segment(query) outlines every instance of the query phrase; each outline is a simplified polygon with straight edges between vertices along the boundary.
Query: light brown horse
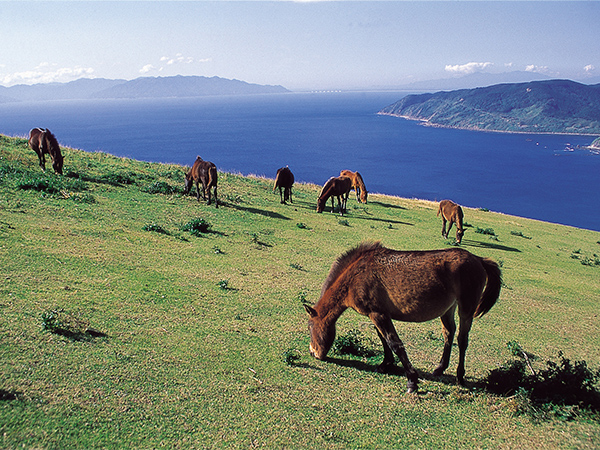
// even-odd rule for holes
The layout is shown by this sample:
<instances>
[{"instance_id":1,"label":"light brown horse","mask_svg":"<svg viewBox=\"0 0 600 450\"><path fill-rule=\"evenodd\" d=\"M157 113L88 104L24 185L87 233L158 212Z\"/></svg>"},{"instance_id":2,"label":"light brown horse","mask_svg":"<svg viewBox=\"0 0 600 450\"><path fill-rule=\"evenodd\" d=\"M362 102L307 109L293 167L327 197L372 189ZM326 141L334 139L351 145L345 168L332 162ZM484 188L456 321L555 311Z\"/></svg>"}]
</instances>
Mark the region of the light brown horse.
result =
<instances>
[{"instance_id":1,"label":"light brown horse","mask_svg":"<svg viewBox=\"0 0 600 450\"><path fill-rule=\"evenodd\" d=\"M200 193L199 184L202 183L202 196L205 201L208 193L208 200L207 204L211 205L211 188L214 192L215 207L218 208L217 191L217 181L218 183L217 169L214 163L205 161L198 155L197 158L192 167L185 176L185 181L184 194L187 195L195 182L197 193L197 200L200 201Z\"/></svg>"},{"instance_id":2,"label":"light brown horse","mask_svg":"<svg viewBox=\"0 0 600 450\"><path fill-rule=\"evenodd\" d=\"M456 240L458 244L460 244L465 231L463 225L463 212L461 206L449 200L442 200L439 205L437 216L441 213L443 222L442 231L442 237L447 238L453 224L456 224L457 231L456 232ZM446 222L450 223L446 231Z\"/></svg>"},{"instance_id":3,"label":"light brown horse","mask_svg":"<svg viewBox=\"0 0 600 450\"><path fill-rule=\"evenodd\" d=\"M502 282L500 268L494 261L476 256L463 249L457 248L428 251L397 251L386 248L377 243L364 243L342 255L332 267L322 289L320 299L314 307L304 305L310 316L309 327L311 336L310 353L320 360L324 360L335 339L335 325L338 318L347 308L351 308L370 319L374 324L384 349L384 359L378 370L385 371L394 364L394 352L403 364L408 380L408 392L417 392L418 375L409 360L403 344L394 327L392 320L408 322L424 322L440 317L443 326L444 346L441 360L432 375L440 376L449 365L451 350L456 327L454 316L457 309L460 322L458 338L459 354L457 377L459 383L464 384L465 364L465 355L468 344L468 335L474 318L482 316L490 310L499 297Z\"/></svg>"},{"instance_id":4,"label":"light brown horse","mask_svg":"<svg viewBox=\"0 0 600 450\"><path fill-rule=\"evenodd\" d=\"M40 167L45 171L45 154L49 154L51 156L53 169L58 174L62 174L63 168L63 159L57 139L48 129L34 128L29 132L28 144L36 153L38 155Z\"/></svg>"},{"instance_id":5,"label":"light brown horse","mask_svg":"<svg viewBox=\"0 0 600 450\"><path fill-rule=\"evenodd\" d=\"M339 175L349 177L352 181L352 187L355 191L357 200L360 203L367 203L368 193L362 177L359 172L353 172L349 170L342 170Z\"/></svg>"},{"instance_id":6,"label":"light brown horse","mask_svg":"<svg viewBox=\"0 0 600 450\"><path fill-rule=\"evenodd\" d=\"M288 166L286 166L277 170L277 172L273 190L273 192L279 187L280 199L282 204L286 204L288 200L293 204L292 197L292 191L291 189L295 181L294 176Z\"/></svg>"},{"instance_id":7,"label":"light brown horse","mask_svg":"<svg viewBox=\"0 0 600 450\"><path fill-rule=\"evenodd\" d=\"M322 189L317 201L317 212L320 213L324 211L328 199L331 198L332 206L332 212L334 212L334 198L337 197L340 215L343 215L346 210L347 201L352 184L351 179L347 177L332 177L327 181Z\"/></svg>"}]
</instances>

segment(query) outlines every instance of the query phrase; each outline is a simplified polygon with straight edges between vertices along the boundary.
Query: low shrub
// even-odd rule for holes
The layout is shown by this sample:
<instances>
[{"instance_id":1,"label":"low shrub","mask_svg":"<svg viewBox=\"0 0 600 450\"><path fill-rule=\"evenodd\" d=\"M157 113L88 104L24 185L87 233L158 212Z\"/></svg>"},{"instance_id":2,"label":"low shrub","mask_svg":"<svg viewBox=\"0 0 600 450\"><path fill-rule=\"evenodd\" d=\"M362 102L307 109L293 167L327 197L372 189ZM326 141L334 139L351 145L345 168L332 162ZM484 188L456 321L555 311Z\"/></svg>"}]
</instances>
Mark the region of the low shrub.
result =
<instances>
[{"instance_id":1,"label":"low shrub","mask_svg":"<svg viewBox=\"0 0 600 450\"><path fill-rule=\"evenodd\" d=\"M357 330L350 330L345 334L338 337L331 348L337 353L341 355L352 355L362 357L370 357L374 356L378 353L368 347L369 342L361 332Z\"/></svg>"},{"instance_id":2,"label":"low shrub","mask_svg":"<svg viewBox=\"0 0 600 450\"><path fill-rule=\"evenodd\" d=\"M560 362L546 361L546 369L535 371L530 364L531 355L525 352L516 343L507 343L513 353L523 357L519 360L513 360L490 372L485 380L487 390L496 394L512 398L517 400L516 413L523 413L532 414L538 419L548 416L552 416L565 420L569 420L581 415L590 416L600 421L600 393L596 386L600 378L600 368L596 370L589 369L585 361L571 361L559 353Z\"/></svg>"},{"instance_id":3,"label":"low shrub","mask_svg":"<svg viewBox=\"0 0 600 450\"><path fill-rule=\"evenodd\" d=\"M155 181L155 182L143 188L142 191L151 194L158 194L171 195L176 193L177 189L173 187L169 184L163 181Z\"/></svg>"},{"instance_id":4,"label":"low shrub","mask_svg":"<svg viewBox=\"0 0 600 450\"><path fill-rule=\"evenodd\" d=\"M148 224L147 224L142 227L143 230L146 231L154 232L168 235L170 233L161 226L153 222Z\"/></svg>"},{"instance_id":5,"label":"low shrub","mask_svg":"<svg viewBox=\"0 0 600 450\"><path fill-rule=\"evenodd\" d=\"M206 221L206 220L201 218L197 218L190 221L180 227L180 230L191 233L191 234L199 237L205 233L209 233L211 229L211 224Z\"/></svg>"}]
</instances>

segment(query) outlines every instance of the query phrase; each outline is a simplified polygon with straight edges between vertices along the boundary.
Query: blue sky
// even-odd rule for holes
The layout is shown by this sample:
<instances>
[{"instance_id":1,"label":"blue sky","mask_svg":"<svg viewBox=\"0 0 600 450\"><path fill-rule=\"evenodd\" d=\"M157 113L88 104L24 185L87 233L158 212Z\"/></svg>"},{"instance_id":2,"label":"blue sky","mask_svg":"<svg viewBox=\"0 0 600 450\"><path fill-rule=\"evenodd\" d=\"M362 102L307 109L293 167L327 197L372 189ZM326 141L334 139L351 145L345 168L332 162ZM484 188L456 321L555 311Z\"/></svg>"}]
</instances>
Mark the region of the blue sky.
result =
<instances>
[{"instance_id":1,"label":"blue sky","mask_svg":"<svg viewBox=\"0 0 600 450\"><path fill-rule=\"evenodd\" d=\"M415 81L445 78L478 72L535 71L554 77L581 80L600 76L600 1L549 1L508 2L446 1L304 1L195 1L105 2L83 1L64 2L0 1L0 85L66 82L83 77L134 79L143 76L201 75L237 79L253 83L280 85L293 90L376 88L402 85Z\"/></svg>"}]
</instances>

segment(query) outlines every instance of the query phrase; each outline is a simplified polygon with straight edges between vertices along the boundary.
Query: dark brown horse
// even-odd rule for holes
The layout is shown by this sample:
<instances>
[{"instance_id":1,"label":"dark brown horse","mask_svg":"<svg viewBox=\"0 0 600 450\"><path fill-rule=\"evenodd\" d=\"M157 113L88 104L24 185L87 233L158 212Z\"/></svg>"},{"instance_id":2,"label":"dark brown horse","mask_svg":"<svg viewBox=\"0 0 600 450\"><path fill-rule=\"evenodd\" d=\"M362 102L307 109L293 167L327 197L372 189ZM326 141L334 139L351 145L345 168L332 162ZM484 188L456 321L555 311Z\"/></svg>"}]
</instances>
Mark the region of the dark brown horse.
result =
<instances>
[{"instance_id":1,"label":"dark brown horse","mask_svg":"<svg viewBox=\"0 0 600 450\"><path fill-rule=\"evenodd\" d=\"M200 191L199 184L202 184L202 196L205 201L208 194L208 200L207 204L211 205L211 188L214 192L214 197L215 205L218 209L217 190L217 183L218 179L217 174L217 169L214 163L205 161L198 155L197 158L192 167L185 176L185 183L184 194L187 195L190 191L194 182L197 190L197 200L200 201Z\"/></svg>"},{"instance_id":2,"label":"dark brown horse","mask_svg":"<svg viewBox=\"0 0 600 450\"><path fill-rule=\"evenodd\" d=\"M368 193L362 177L359 172L353 172L349 170L342 170L339 175L349 177L352 181L352 187L355 191L357 200L360 203L367 203Z\"/></svg>"},{"instance_id":3,"label":"dark brown horse","mask_svg":"<svg viewBox=\"0 0 600 450\"><path fill-rule=\"evenodd\" d=\"M457 231L456 232L456 240L458 244L460 244L465 231L463 225L463 217L464 217L462 209L459 205L449 200L442 200L439 205L437 216L441 213L443 222L442 231L442 237L447 238L453 224L456 224ZM450 223L446 231L446 222Z\"/></svg>"},{"instance_id":4,"label":"dark brown horse","mask_svg":"<svg viewBox=\"0 0 600 450\"><path fill-rule=\"evenodd\" d=\"M288 166L286 166L277 170L277 172L273 190L273 192L279 187L280 199L282 204L286 204L288 200L293 204L292 197L292 191L291 189L295 181L294 176Z\"/></svg>"},{"instance_id":5,"label":"dark brown horse","mask_svg":"<svg viewBox=\"0 0 600 450\"><path fill-rule=\"evenodd\" d=\"M456 327L454 316L457 309L460 322L458 338L459 354L457 377L460 384L464 384L465 364L465 355L468 344L468 335L474 318L482 316L490 310L499 297L502 282L500 268L494 261L476 256L463 249L457 248L428 251L397 251L385 248L378 243L363 244L341 256L333 266L322 288L320 299L314 308L304 305L310 316L309 325L311 336L310 353L321 361L325 358L335 339L335 324L340 315L349 307L368 317L374 324L384 349L384 359L378 370L385 371L394 364L394 352L403 364L408 380L408 392L417 392L418 375L409 360L403 344L394 327L392 320L408 322L424 322L440 317L442 324L445 343L441 360L432 375L440 376L449 365L451 350Z\"/></svg>"},{"instance_id":6,"label":"dark brown horse","mask_svg":"<svg viewBox=\"0 0 600 450\"><path fill-rule=\"evenodd\" d=\"M337 197L340 215L343 215L346 210L346 204L352 184L351 179L347 177L331 177L325 184L318 198L317 205L317 212L320 213L324 210L328 199L331 198L332 206L332 212L334 212L334 198Z\"/></svg>"},{"instance_id":7,"label":"dark brown horse","mask_svg":"<svg viewBox=\"0 0 600 450\"><path fill-rule=\"evenodd\" d=\"M53 169L58 174L62 174L63 166L63 159L58 142L54 135L48 129L34 128L29 133L29 138L28 142L30 147L35 151L38 156L40 166L45 172L45 154L49 154L51 156Z\"/></svg>"}]
</instances>

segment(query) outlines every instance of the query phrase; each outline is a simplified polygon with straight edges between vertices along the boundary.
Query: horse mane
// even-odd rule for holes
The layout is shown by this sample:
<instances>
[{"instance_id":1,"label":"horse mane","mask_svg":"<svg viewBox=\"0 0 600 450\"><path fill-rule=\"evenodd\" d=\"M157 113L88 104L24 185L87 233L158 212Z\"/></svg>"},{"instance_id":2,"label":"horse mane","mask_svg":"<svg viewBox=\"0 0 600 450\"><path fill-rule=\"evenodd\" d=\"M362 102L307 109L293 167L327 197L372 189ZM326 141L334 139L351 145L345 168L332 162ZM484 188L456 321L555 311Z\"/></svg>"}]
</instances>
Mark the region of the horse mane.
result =
<instances>
[{"instance_id":1,"label":"horse mane","mask_svg":"<svg viewBox=\"0 0 600 450\"><path fill-rule=\"evenodd\" d=\"M360 173L359 172L355 172L355 180L362 192L364 189L365 193L367 190L362 177Z\"/></svg>"},{"instance_id":2,"label":"horse mane","mask_svg":"<svg viewBox=\"0 0 600 450\"><path fill-rule=\"evenodd\" d=\"M347 251L347 252L341 255L332 266L328 275L322 287L321 298L325 292L341 274L345 269L346 267L357 259L363 254L375 250L382 248L381 242L377 241L378 242L363 242L356 247Z\"/></svg>"},{"instance_id":3,"label":"horse mane","mask_svg":"<svg viewBox=\"0 0 600 450\"><path fill-rule=\"evenodd\" d=\"M58 142L56 138L52 132L48 129L45 129L45 136L48 141L50 144L50 148L54 149L58 149L60 152L60 147Z\"/></svg>"},{"instance_id":4,"label":"horse mane","mask_svg":"<svg viewBox=\"0 0 600 450\"><path fill-rule=\"evenodd\" d=\"M319 198L322 198L325 193L331 188L331 184L332 184L335 177L332 177L328 179L324 185L319 195Z\"/></svg>"}]
</instances>

